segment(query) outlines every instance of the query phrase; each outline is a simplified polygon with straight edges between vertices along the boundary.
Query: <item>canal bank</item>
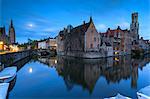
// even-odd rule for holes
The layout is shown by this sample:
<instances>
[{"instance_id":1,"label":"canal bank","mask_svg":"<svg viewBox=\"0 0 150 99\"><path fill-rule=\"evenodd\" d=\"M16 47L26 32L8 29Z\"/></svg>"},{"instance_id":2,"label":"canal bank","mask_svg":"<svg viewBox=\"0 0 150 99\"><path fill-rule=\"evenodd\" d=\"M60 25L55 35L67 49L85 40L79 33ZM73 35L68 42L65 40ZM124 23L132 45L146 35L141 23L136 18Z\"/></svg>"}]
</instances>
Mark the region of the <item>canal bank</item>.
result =
<instances>
[{"instance_id":1,"label":"canal bank","mask_svg":"<svg viewBox=\"0 0 150 99\"><path fill-rule=\"evenodd\" d=\"M27 50L23 51L16 52L10 53L8 53L0 55L0 62L6 66L9 66L25 58L35 54L36 51L34 50Z\"/></svg>"}]
</instances>

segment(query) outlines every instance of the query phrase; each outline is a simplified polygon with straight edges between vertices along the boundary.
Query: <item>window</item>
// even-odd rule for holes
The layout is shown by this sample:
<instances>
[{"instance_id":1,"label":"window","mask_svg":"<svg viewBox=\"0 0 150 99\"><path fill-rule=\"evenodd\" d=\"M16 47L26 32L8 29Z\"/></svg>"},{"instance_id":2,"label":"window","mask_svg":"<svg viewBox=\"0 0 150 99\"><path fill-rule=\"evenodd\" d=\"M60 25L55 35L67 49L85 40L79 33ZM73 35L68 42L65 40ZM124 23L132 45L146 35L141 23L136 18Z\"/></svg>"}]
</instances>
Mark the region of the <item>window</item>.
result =
<instances>
[{"instance_id":1,"label":"window","mask_svg":"<svg viewBox=\"0 0 150 99\"><path fill-rule=\"evenodd\" d=\"M136 28L136 24L135 22L135 26Z\"/></svg>"},{"instance_id":2,"label":"window","mask_svg":"<svg viewBox=\"0 0 150 99\"><path fill-rule=\"evenodd\" d=\"M90 48L93 48L93 44L92 45L91 43Z\"/></svg>"},{"instance_id":3,"label":"window","mask_svg":"<svg viewBox=\"0 0 150 99\"><path fill-rule=\"evenodd\" d=\"M98 43L97 48L99 48L99 44Z\"/></svg>"},{"instance_id":4,"label":"window","mask_svg":"<svg viewBox=\"0 0 150 99\"><path fill-rule=\"evenodd\" d=\"M96 37L94 37L94 41L96 42Z\"/></svg>"}]
</instances>

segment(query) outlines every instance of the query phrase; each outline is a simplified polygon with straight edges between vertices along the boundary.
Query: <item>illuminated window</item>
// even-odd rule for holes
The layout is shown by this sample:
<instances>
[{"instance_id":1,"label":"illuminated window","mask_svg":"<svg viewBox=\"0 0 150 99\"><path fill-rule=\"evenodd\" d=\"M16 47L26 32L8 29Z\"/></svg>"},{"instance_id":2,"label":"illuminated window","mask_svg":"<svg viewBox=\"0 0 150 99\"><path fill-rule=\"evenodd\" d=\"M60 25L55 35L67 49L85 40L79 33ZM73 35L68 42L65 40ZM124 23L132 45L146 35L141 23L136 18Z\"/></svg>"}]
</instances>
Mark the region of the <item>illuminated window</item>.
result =
<instances>
[{"instance_id":1,"label":"illuminated window","mask_svg":"<svg viewBox=\"0 0 150 99\"><path fill-rule=\"evenodd\" d=\"M1 46L3 43L4 45L3 41L0 41Z\"/></svg>"},{"instance_id":2,"label":"illuminated window","mask_svg":"<svg viewBox=\"0 0 150 99\"><path fill-rule=\"evenodd\" d=\"M115 58L115 61L119 61L119 59L117 58Z\"/></svg>"},{"instance_id":3,"label":"illuminated window","mask_svg":"<svg viewBox=\"0 0 150 99\"><path fill-rule=\"evenodd\" d=\"M120 54L117 52L115 52L115 55Z\"/></svg>"}]
</instances>

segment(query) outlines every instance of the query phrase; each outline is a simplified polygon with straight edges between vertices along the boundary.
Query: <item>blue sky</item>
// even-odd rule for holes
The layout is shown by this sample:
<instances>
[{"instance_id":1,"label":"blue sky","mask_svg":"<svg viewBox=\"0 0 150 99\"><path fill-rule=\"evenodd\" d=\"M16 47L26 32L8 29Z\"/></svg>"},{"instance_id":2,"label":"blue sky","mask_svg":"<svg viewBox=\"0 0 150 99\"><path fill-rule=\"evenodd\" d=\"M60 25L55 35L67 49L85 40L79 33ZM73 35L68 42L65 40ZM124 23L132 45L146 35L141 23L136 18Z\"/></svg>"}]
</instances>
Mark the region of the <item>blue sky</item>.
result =
<instances>
[{"instance_id":1,"label":"blue sky","mask_svg":"<svg viewBox=\"0 0 150 99\"><path fill-rule=\"evenodd\" d=\"M0 22L1 26L5 25L8 33L8 28L10 23L10 19L13 19L14 24L16 32L16 38L19 43L27 42L27 38L34 39L40 39L48 37L55 37L58 33L62 29L69 24L76 26L82 24L84 20L87 22L89 21L89 17L92 16L97 29L100 32L105 32L109 26L112 29L116 28L119 24L123 29L127 28L129 29L131 21L131 13L134 12L138 12L139 14L140 32L140 36L142 36L146 39L150 39L150 25L149 27L150 21L150 0L0 0Z\"/></svg>"}]
</instances>

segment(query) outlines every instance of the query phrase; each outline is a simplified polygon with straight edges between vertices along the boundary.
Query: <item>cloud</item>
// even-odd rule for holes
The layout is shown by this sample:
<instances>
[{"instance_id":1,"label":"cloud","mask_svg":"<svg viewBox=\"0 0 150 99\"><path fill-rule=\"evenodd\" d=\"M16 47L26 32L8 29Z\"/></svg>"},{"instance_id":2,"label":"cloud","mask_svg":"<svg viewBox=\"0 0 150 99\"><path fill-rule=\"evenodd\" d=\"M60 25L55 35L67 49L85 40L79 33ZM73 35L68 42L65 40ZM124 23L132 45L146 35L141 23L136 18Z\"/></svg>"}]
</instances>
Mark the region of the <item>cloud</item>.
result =
<instances>
[{"instance_id":1,"label":"cloud","mask_svg":"<svg viewBox=\"0 0 150 99\"><path fill-rule=\"evenodd\" d=\"M97 30L103 32L105 32L107 28L105 24L99 24L97 25L96 26Z\"/></svg>"},{"instance_id":2,"label":"cloud","mask_svg":"<svg viewBox=\"0 0 150 99\"><path fill-rule=\"evenodd\" d=\"M54 32L58 31L58 28L45 28L41 31L46 32Z\"/></svg>"},{"instance_id":3,"label":"cloud","mask_svg":"<svg viewBox=\"0 0 150 99\"><path fill-rule=\"evenodd\" d=\"M116 24L116 26L120 26L122 30L123 29L129 29L130 28L130 24L127 22L122 22L118 24Z\"/></svg>"}]
</instances>

